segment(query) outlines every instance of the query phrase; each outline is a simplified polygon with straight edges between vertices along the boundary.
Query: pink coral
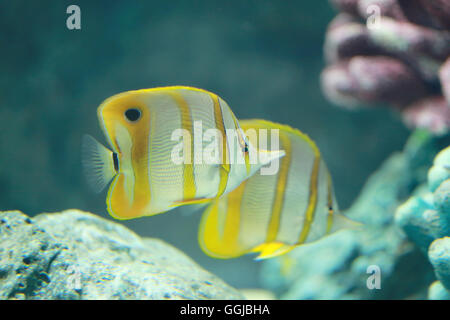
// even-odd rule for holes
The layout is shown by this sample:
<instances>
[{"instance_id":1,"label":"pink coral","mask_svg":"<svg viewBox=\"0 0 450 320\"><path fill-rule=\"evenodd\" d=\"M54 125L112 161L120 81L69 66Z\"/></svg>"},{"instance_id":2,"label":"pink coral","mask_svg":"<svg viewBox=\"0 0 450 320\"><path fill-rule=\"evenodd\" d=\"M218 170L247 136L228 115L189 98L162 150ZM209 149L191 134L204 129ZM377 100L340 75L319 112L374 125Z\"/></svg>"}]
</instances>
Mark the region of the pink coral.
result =
<instances>
[{"instance_id":1,"label":"pink coral","mask_svg":"<svg viewBox=\"0 0 450 320\"><path fill-rule=\"evenodd\" d=\"M332 4L341 12L329 25L324 45L325 55L328 65L323 72L321 78L323 90L328 99L337 104L346 107L364 106L369 103L376 103L391 106L400 111L405 122L412 127L425 127L437 134L447 133L450 126L450 0L331 0Z\"/></svg>"},{"instance_id":2,"label":"pink coral","mask_svg":"<svg viewBox=\"0 0 450 320\"><path fill-rule=\"evenodd\" d=\"M450 126L450 109L445 99L441 96L434 97L428 97L418 101L409 106L402 114L402 116L407 125L420 128L427 128L436 133L437 134L445 134Z\"/></svg>"}]
</instances>

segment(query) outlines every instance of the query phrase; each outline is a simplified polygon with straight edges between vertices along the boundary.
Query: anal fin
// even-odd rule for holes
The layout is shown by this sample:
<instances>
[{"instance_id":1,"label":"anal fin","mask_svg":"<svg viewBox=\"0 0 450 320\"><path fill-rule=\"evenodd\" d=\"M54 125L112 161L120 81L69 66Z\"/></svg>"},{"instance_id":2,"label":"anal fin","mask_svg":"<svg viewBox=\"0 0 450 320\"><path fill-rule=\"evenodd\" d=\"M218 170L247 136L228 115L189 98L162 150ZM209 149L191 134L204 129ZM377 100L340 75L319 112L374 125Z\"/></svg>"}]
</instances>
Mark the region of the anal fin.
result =
<instances>
[{"instance_id":1,"label":"anal fin","mask_svg":"<svg viewBox=\"0 0 450 320\"><path fill-rule=\"evenodd\" d=\"M270 243L265 243L256 247L251 251L254 252L259 252L259 255L254 259L257 260L261 260L275 257L286 253L292 250L296 246L289 245L279 242L274 242Z\"/></svg>"}]
</instances>

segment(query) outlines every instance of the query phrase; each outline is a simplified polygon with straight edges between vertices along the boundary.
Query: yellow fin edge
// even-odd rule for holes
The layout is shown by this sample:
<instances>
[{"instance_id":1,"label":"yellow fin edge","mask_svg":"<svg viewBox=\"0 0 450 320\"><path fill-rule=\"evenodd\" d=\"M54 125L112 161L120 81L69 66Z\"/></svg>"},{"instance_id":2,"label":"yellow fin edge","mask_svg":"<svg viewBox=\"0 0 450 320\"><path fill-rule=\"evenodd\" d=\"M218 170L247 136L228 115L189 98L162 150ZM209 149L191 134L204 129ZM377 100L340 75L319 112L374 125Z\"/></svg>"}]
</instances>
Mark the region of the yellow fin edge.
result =
<instances>
[{"instance_id":1,"label":"yellow fin edge","mask_svg":"<svg viewBox=\"0 0 450 320\"><path fill-rule=\"evenodd\" d=\"M290 251L296 247L296 245L287 245L283 243L279 242L273 242L269 243L266 243L259 245L251 250L250 252L255 252L260 254L254 259L257 260L261 260L271 258L282 255Z\"/></svg>"},{"instance_id":2,"label":"yellow fin edge","mask_svg":"<svg viewBox=\"0 0 450 320\"><path fill-rule=\"evenodd\" d=\"M202 204L207 203L213 200L212 198L201 198L197 199L189 199L177 201L175 201L175 203L170 206L173 207L184 205L197 204Z\"/></svg>"}]
</instances>

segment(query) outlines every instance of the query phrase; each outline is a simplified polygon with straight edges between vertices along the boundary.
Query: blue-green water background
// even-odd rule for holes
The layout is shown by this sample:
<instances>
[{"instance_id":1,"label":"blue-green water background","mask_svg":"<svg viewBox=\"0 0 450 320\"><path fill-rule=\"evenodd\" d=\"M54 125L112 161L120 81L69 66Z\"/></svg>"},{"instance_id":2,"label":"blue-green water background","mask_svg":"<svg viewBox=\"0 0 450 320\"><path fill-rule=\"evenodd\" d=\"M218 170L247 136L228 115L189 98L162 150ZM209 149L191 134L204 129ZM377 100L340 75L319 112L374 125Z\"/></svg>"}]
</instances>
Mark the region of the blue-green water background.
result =
<instances>
[{"instance_id":1,"label":"blue-green water background","mask_svg":"<svg viewBox=\"0 0 450 320\"><path fill-rule=\"evenodd\" d=\"M97 122L96 108L105 98L122 91L168 85L185 85L199 87L215 92L225 99L239 118L263 118L291 125L307 133L317 142L332 174L340 207L347 208L356 196L367 178L389 154L402 148L408 132L396 115L384 109L376 108L351 112L335 107L325 100L320 90L319 75L325 64L322 49L327 24L335 14L327 1L268 1L262 0L218 1L1 1L0 9L0 210L19 209L30 215L73 208L89 211L110 219L105 209L105 195L91 194L82 178L80 160L80 141L83 134L88 133L105 142ZM121 222L143 236L158 237L178 247L204 267L237 288L258 286L258 263L247 257L230 260L215 260L204 255L197 245L197 228L201 212L187 207L156 216ZM66 7L75 3L81 7L81 30L67 30L66 25Z\"/></svg>"}]
</instances>

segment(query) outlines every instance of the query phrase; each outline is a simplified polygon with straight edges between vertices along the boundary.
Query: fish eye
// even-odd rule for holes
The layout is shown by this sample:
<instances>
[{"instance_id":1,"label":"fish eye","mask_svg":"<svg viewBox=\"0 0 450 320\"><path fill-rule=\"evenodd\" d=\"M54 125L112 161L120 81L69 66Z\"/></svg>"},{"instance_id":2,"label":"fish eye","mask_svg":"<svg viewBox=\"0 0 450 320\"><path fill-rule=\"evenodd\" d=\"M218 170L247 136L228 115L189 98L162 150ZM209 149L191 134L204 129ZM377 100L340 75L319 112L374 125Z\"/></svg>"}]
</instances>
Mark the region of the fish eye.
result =
<instances>
[{"instance_id":1,"label":"fish eye","mask_svg":"<svg viewBox=\"0 0 450 320\"><path fill-rule=\"evenodd\" d=\"M249 151L248 145L246 142L243 148L243 151L244 153L248 153Z\"/></svg>"},{"instance_id":2,"label":"fish eye","mask_svg":"<svg viewBox=\"0 0 450 320\"><path fill-rule=\"evenodd\" d=\"M131 122L135 122L140 119L141 115L141 111L139 109L135 108L131 108L127 110L126 110L124 114L127 120L128 120Z\"/></svg>"}]
</instances>

